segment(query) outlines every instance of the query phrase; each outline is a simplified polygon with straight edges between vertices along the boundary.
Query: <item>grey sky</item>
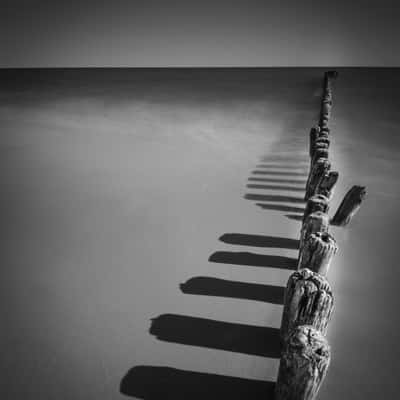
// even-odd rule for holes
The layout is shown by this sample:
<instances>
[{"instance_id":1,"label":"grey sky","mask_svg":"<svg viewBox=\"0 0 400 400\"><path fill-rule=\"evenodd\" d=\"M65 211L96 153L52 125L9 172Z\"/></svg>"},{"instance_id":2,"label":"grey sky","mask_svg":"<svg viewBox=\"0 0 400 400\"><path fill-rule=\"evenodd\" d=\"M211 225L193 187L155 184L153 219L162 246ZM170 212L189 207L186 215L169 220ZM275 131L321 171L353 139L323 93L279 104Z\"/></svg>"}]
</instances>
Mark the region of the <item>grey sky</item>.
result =
<instances>
[{"instance_id":1,"label":"grey sky","mask_svg":"<svg viewBox=\"0 0 400 400\"><path fill-rule=\"evenodd\" d=\"M44 1L14 0L2 2L0 16L0 63L0 67L115 66L145 67L152 66L326 66L396 66L400 64L397 40L400 36L399 16L400 10L391 1L336 1L332 2L290 1L227 0L180 1L133 0L95 1Z\"/></svg>"}]
</instances>

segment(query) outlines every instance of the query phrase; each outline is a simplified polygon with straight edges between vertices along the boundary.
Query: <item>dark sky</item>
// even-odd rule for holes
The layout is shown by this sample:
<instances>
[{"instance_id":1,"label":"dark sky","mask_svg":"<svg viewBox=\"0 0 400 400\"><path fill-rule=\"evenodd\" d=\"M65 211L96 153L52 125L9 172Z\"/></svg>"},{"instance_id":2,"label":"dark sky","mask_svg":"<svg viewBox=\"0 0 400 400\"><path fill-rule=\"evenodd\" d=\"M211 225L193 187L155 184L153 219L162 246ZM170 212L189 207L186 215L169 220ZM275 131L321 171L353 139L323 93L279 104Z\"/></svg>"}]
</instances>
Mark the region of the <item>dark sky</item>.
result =
<instances>
[{"instance_id":1,"label":"dark sky","mask_svg":"<svg viewBox=\"0 0 400 400\"><path fill-rule=\"evenodd\" d=\"M145 67L152 66L337 66L400 66L400 53L398 49L400 7L393 1L342 1L310 1L206 0L198 1L188 0L140 1L136 0L90 1L58 1L7 0L2 2L0 17L0 67L115 66Z\"/></svg>"}]
</instances>

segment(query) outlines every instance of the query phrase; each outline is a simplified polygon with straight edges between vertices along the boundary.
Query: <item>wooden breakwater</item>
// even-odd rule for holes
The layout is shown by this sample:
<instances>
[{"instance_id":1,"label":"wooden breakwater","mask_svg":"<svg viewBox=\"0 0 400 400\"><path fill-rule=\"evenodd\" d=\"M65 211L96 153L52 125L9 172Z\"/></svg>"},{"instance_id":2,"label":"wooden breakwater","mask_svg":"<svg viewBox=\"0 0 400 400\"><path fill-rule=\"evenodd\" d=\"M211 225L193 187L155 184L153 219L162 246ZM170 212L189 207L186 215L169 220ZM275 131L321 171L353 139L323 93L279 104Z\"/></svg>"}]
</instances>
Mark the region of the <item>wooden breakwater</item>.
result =
<instances>
[{"instance_id":1,"label":"wooden breakwater","mask_svg":"<svg viewBox=\"0 0 400 400\"><path fill-rule=\"evenodd\" d=\"M324 76L322 97L318 124L311 128L309 145L310 167L305 193L306 205L300 233L300 244L297 270L289 278L285 292L284 307L280 332L282 344L282 350L277 382L275 389L275 400L314 400L327 373L331 357L331 351L326 335L334 307L334 297L327 276L332 261L339 247L329 229L331 225L342 226L348 225L360 207L362 201L366 195L365 187L353 186L345 196L333 218L329 218L329 207L339 175L337 171L332 170L329 155L331 139L329 124L332 107L332 88L338 72L328 71Z\"/></svg>"}]
</instances>

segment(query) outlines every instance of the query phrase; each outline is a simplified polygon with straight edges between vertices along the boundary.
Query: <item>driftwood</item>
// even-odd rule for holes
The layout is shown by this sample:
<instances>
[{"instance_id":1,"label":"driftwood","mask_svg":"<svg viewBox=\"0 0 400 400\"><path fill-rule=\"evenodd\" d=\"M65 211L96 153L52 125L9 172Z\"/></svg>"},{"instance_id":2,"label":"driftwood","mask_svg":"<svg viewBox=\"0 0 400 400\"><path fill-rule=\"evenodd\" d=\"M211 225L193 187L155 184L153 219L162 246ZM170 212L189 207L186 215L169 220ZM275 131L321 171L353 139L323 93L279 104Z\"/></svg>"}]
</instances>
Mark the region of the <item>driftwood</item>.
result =
<instances>
[{"instance_id":1,"label":"driftwood","mask_svg":"<svg viewBox=\"0 0 400 400\"><path fill-rule=\"evenodd\" d=\"M280 331L283 347L285 348L288 337L293 328L300 325L310 325L319 330L322 334L326 334L328 324L332 315L333 305L333 295L329 283L325 277L306 268L295 272L289 277L285 293L284 307Z\"/></svg>"},{"instance_id":2,"label":"driftwood","mask_svg":"<svg viewBox=\"0 0 400 400\"><path fill-rule=\"evenodd\" d=\"M309 236L300 252L300 257L298 266L298 270L306 268L323 276L326 276L332 260L338 249L335 239L327 232L317 232Z\"/></svg>"},{"instance_id":3,"label":"driftwood","mask_svg":"<svg viewBox=\"0 0 400 400\"><path fill-rule=\"evenodd\" d=\"M307 241L309 236L314 233L321 232L328 232L329 224L329 218L327 214L320 211L317 211L307 216L302 226L300 236L300 253L306 241Z\"/></svg>"},{"instance_id":4,"label":"driftwood","mask_svg":"<svg viewBox=\"0 0 400 400\"><path fill-rule=\"evenodd\" d=\"M303 217L303 223L309 215L315 212L320 211L326 214L329 210L329 199L325 196L321 194L317 194L309 198L306 204L306 205Z\"/></svg>"},{"instance_id":5,"label":"driftwood","mask_svg":"<svg viewBox=\"0 0 400 400\"><path fill-rule=\"evenodd\" d=\"M330 162L325 158L318 158L312 165L309 176L307 181L306 188L305 200L307 200L316 193L316 190L319 184L325 175L329 172L330 168ZM316 154L320 152L322 150L318 150Z\"/></svg>"},{"instance_id":6,"label":"driftwood","mask_svg":"<svg viewBox=\"0 0 400 400\"><path fill-rule=\"evenodd\" d=\"M331 222L332 225L341 226L347 226L359 209L363 200L366 196L366 188L362 186L353 186L346 194Z\"/></svg>"},{"instance_id":7,"label":"driftwood","mask_svg":"<svg viewBox=\"0 0 400 400\"><path fill-rule=\"evenodd\" d=\"M303 325L294 329L288 339L287 347L283 353L281 358L277 381L275 389L275 400L314 400L323 381L326 376L330 361L331 354L328 342L320 332L312 327Z\"/></svg>"},{"instance_id":8,"label":"driftwood","mask_svg":"<svg viewBox=\"0 0 400 400\"><path fill-rule=\"evenodd\" d=\"M328 173L324 175L319 184L317 189L318 193L323 195L329 199L331 199L333 192L334 187L336 184L339 176L338 172L334 171L329 171Z\"/></svg>"}]
</instances>

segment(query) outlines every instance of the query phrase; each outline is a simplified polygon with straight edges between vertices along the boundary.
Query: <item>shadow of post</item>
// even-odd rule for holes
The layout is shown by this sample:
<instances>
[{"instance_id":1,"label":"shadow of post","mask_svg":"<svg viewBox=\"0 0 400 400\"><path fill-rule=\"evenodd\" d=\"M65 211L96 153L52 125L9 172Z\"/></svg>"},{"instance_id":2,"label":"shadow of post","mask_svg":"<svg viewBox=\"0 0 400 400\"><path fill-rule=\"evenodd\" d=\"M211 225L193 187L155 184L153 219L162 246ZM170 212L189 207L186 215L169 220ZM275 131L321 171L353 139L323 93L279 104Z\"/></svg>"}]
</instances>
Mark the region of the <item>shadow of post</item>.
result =
<instances>
[{"instance_id":1,"label":"shadow of post","mask_svg":"<svg viewBox=\"0 0 400 400\"><path fill-rule=\"evenodd\" d=\"M195 372L166 367L144 366L137 366L130 369L121 381L120 388L120 392L125 395L147 400L222 400L226 399L233 400L256 399L273 400L275 383L267 381L262 381L205 373Z\"/></svg>"},{"instance_id":2,"label":"shadow of post","mask_svg":"<svg viewBox=\"0 0 400 400\"><path fill-rule=\"evenodd\" d=\"M284 269L295 270L297 267L297 258L283 256L258 254L249 252L237 252L221 251L217 251L210 256L209 259L210 262L238 265L259 267Z\"/></svg>"},{"instance_id":3,"label":"shadow of post","mask_svg":"<svg viewBox=\"0 0 400 400\"><path fill-rule=\"evenodd\" d=\"M275 178L255 177L250 177L249 176L248 181L277 183L284 184L298 184L305 185L307 182L307 180L301 179L287 179ZM301 189L305 190L305 187Z\"/></svg>"},{"instance_id":4,"label":"shadow of post","mask_svg":"<svg viewBox=\"0 0 400 400\"><path fill-rule=\"evenodd\" d=\"M184 294L211 296L259 301L274 304L282 305L284 301L284 295L285 287L279 286L267 285L226 280L217 278L207 277L194 277L179 286L181 290Z\"/></svg>"},{"instance_id":5,"label":"shadow of post","mask_svg":"<svg viewBox=\"0 0 400 400\"><path fill-rule=\"evenodd\" d=\"M164 314L152 319L150 330L150 334L156 336L158 340L194 346L228 351L245 354L261 356L272 358L279 358L281 349L279 329L275 328L241 324L175 314Z\"/></svg>"},{"instance_id":6,"label":"shadow of post","mask_svg":"<svg viewBox=\"0 0 400 400\"><path fill-rule=\"evenodd\" d=\"M275 248L288 249L299 250L299 240L282 237L261 235L246 234L232 233L226 233L219 238L219 240L225 243L236 245L249 246L268 248Z\"/></svg>"},{"instance_id":7,"label":"shadow of post","mask_svg":"<svg viewBox=\"0 0 400 400\"><path fill-rule=\"evenodd\" d=\"M290 196L280 195L269 195L261 194L249 193L244 196L244 198L248 200L259 201L283 202L288 203L293 203L304 204L305 202L303 197Z\"/></svg>"},{"instance_id":8,"label":"shadow of post","mask_svg":"<svg viewBox=\"0 0 400 400\"><path fill-rule=\"evenodd\" d=\"M306 190L302 187L298 187L279 185L273 185L255 184L247 184L246 187L250 189L272 190L292 191L293 192L303 192Z\"/></svg>"}]
</instances>

